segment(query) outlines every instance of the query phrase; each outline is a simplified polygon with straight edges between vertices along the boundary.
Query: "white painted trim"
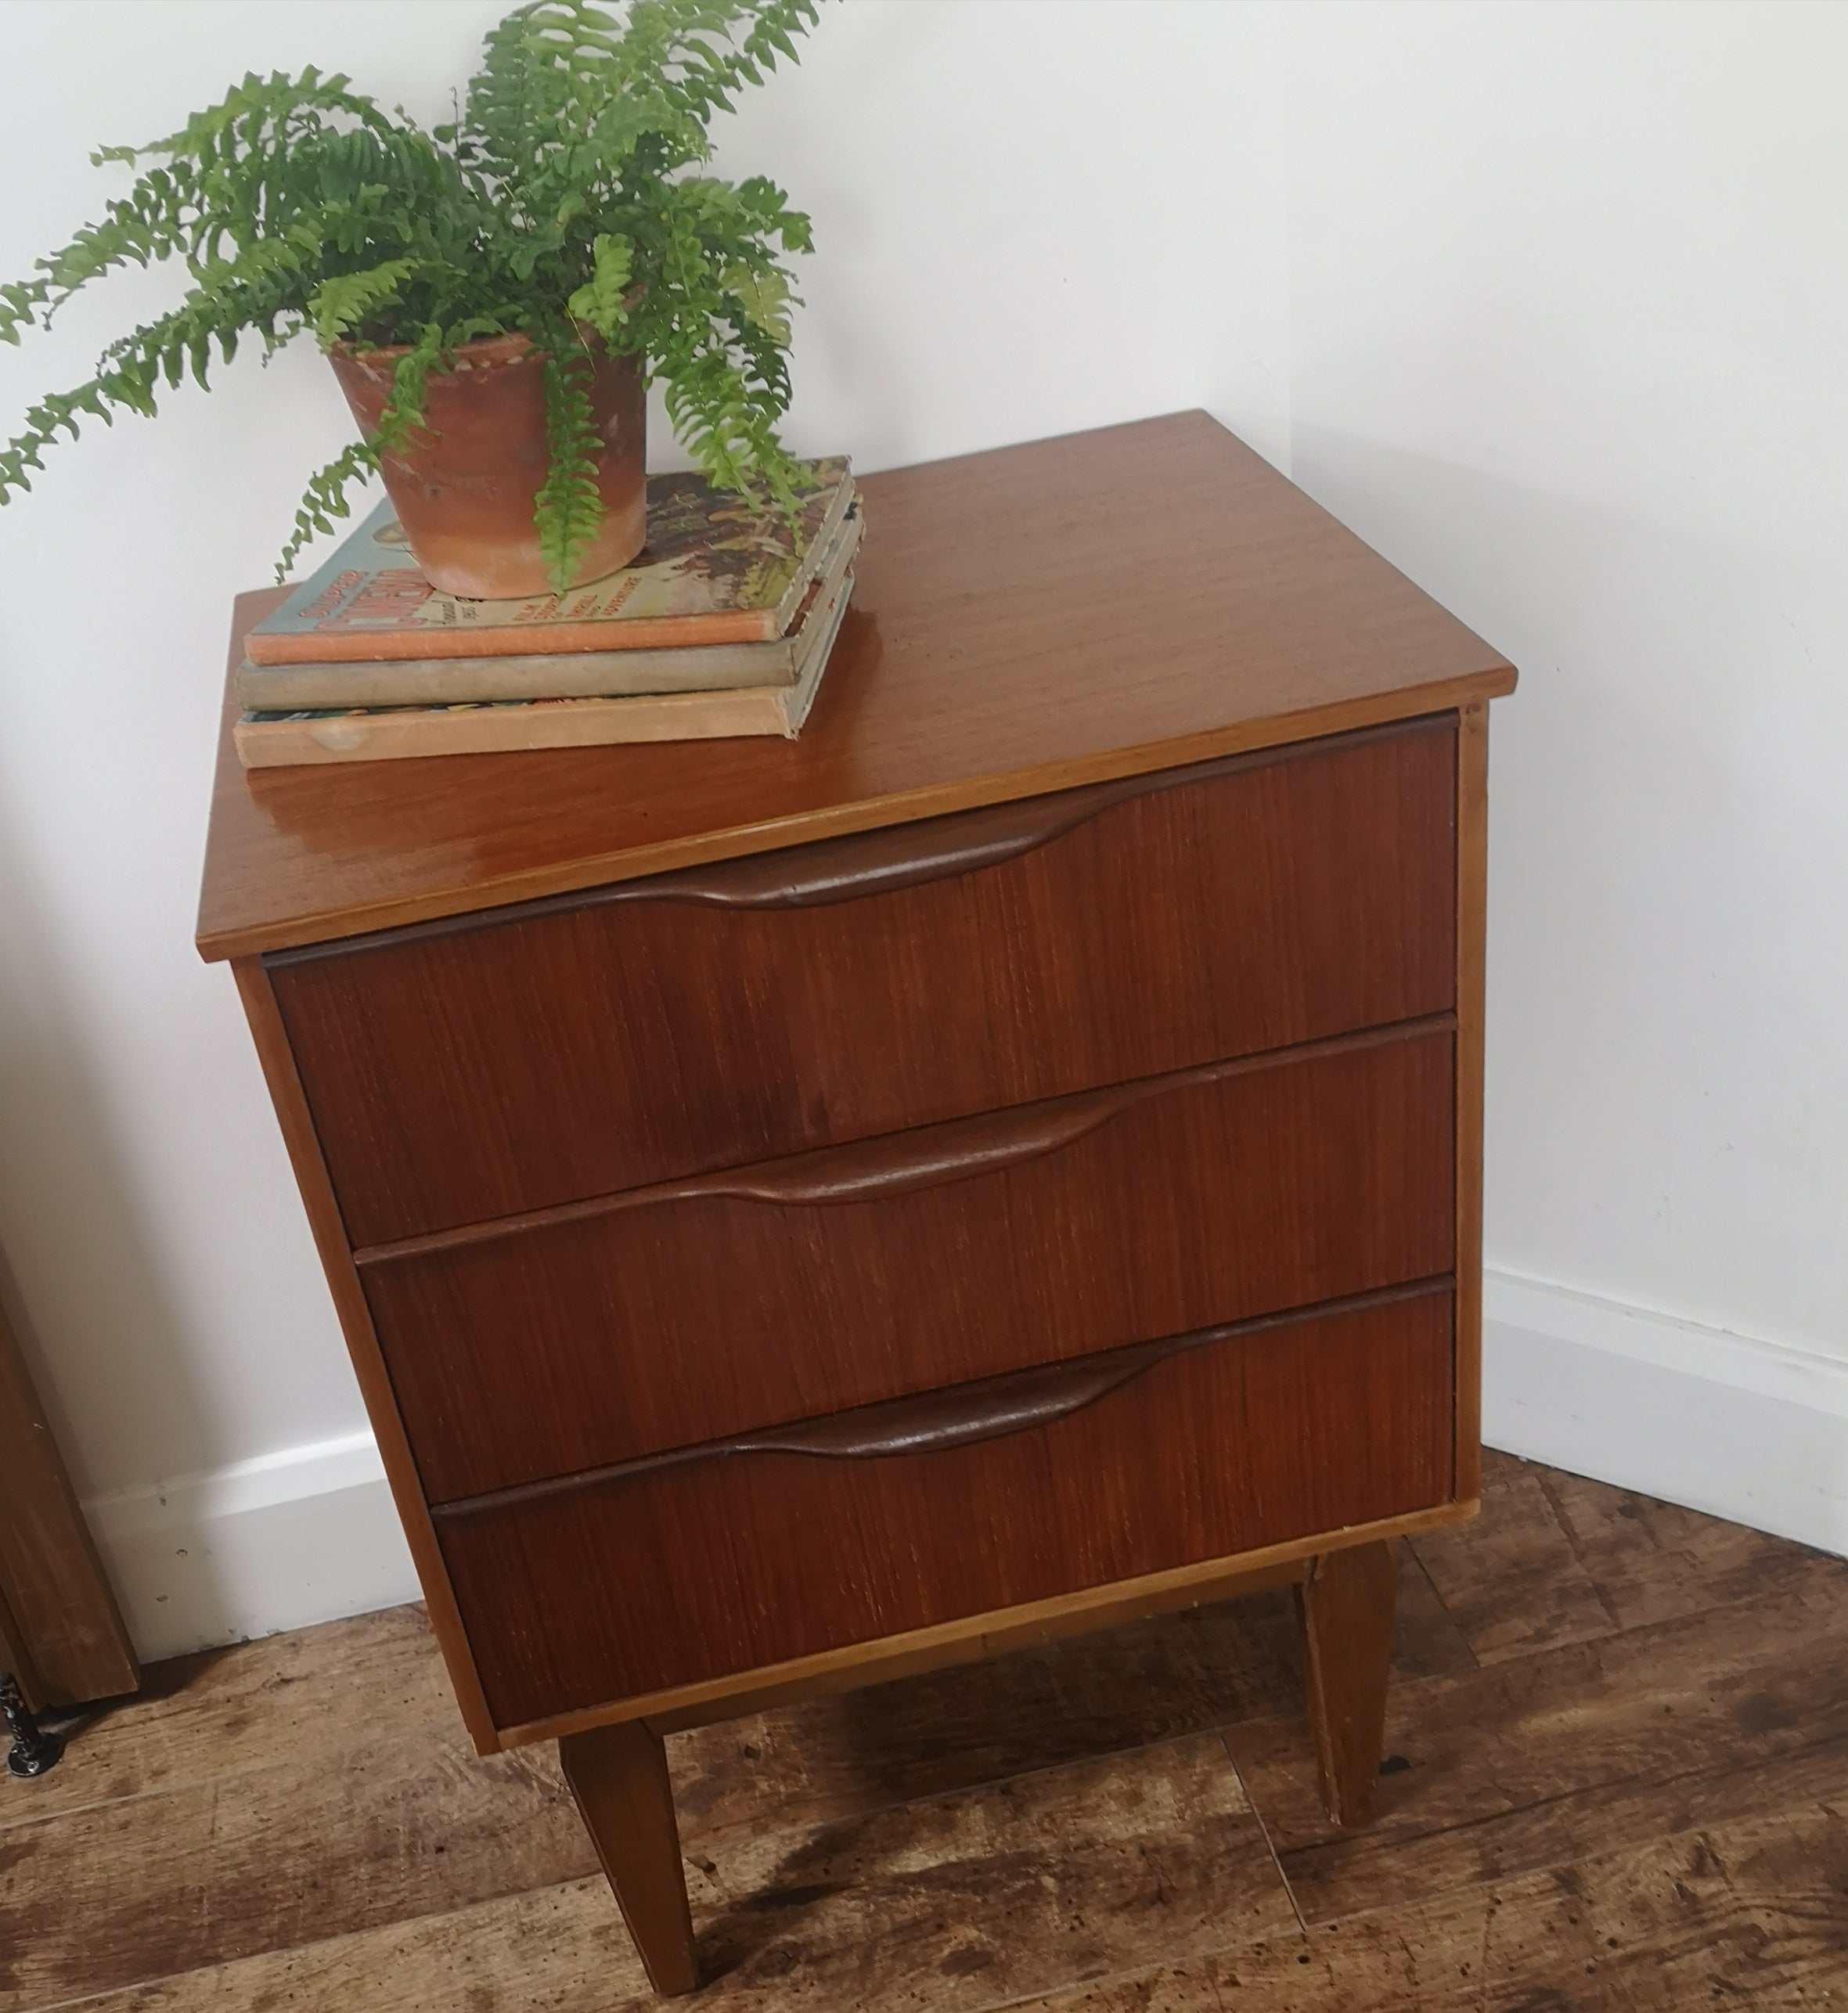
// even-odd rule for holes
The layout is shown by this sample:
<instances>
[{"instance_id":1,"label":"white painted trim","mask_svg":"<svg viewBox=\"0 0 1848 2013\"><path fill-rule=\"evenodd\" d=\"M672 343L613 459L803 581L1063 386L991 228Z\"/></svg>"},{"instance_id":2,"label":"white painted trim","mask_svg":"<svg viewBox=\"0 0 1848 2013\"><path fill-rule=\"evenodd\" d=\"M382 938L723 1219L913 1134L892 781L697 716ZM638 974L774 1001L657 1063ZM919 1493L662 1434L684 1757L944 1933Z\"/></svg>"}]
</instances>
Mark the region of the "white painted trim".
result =
<instances>
[{"instance_id":1,"label":"white painted trim","mask_svg":"<svg viewBox=\"0 0 1848 2013\"><path fill-rule=\"evenodd\" d=\"M84 1507L144 1662L418 1599L420 1590L372 1435L364 1431L289 1448L213 1470L100 1494Z\"/></svg>"},{"instance_id":2,"label":"white painted trim","mask_svg":"<svg viewBox=\"0 0 1848 2013\"><path fill-rule=\"evenodd\" d=\"M1497 1269L1485 1276L1485 1318L1518 1329L1551 1335L1622 1355L1635 1360L1848 1418L1848 1362L1598 1296Z\"/></svg>"},{"instance_id":3,"label":"white painted trim","mask_svg":"<svg viewBox=\"0 0 1848 2013\"><path fill-rule=\"evenodd\" d=\"M210 1470L102 1493L86 1500L84 1510L99 1539L137 1536L174 1522L244 1514L282 1504L384 1480L384 1471L372 1433L364 1431L326 1440L302 1444Z\"/></svg>"},{"instance_id":4,"label":"white painted trim","mask_svg":"<svg viewBox=\"0 0 1848 2013\"><path fill-rule=\"evenodd\" d=\"M1494 1269L1485 1275L1484 1435L1490 1445L1848 1555L1848 1363ZM85 1506L143 1658L151 1659L413 1600L420 1593L371 1434L361 1431L92 1499Z\"/></svg>"},{"instance_id":5,"label":"white painted trim","mask_svg":"<svg viewBox=\"0 0 1848 2013\"><path fill-rule=\"evenodd\" d=\"M1485 1274L1483 1435L1488 1445L1848 1556L1848 1362L1520 1276L1493 1269Z\"/></svg>"}]
</instances>

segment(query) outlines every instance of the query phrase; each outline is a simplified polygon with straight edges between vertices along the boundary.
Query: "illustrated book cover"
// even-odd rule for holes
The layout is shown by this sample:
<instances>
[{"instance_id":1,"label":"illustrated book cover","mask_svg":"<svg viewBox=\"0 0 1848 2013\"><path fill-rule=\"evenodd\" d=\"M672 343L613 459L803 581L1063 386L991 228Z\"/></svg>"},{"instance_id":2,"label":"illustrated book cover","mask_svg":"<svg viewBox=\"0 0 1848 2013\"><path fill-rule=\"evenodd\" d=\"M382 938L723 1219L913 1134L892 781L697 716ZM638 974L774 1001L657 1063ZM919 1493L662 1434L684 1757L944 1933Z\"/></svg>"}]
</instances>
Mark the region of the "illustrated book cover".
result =
<instances>
[{"instance_id":1,"label":"illustrated book cover","mask_svg":"<svg viewBox=\"0 0 1848 2013\"><path fill-rule=\"evenodd\" d=\"M788 633L769 642L661 648L395 660L240 665L235 676L235 695L242 710L255 712L477 704L503 700L588 697L792 684L803 660L802 623L812 601L828 598L852 564L860 543L862 514L856 499L816 558L816 571L805 585L804 603Z\"/></svg>"},{"instance_id":2,"label":"illustrated book cover","mask_svg":"<svg viewBox=\"0 0 1848 2013\"><path fill-rule=\"evenodd\" d=\"M332 662L654 648L774 641L792 625L809 582L852 499L848 460L838 457L812 463L798 524L715 487L695 473L662 474L647 478L648 546L629 567L566 592L518 600L472 600L435 591L415 564L388 501L382 502L326 562L247 635L245 653L254 664Z\"/></svg>"}]
</instances>

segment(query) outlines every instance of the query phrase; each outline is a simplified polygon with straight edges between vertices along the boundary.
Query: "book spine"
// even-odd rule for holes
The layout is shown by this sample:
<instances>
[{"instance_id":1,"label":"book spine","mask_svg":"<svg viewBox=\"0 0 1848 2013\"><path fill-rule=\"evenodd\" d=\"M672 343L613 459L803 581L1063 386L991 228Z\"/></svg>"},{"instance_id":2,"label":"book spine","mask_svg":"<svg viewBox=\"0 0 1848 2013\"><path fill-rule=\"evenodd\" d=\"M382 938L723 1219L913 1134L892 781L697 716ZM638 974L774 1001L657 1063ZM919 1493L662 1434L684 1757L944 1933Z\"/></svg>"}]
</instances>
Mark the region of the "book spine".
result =
<instances>
[{"instance_id":1,"label":"book spine","mask_svg":"<svg viewBox=\"0 0 1848 2013\"><path fill-rule=\"evenodd\" d=\"M849 573L823 608L798 681L790 686L432 709L240 720L233 728L234 745L247 769L684 740L776 736L795 739L809 711L841 625L853 584Z\"/></svg>"},{"instance_id":2,"label":"book spine","mask_svg":"<svg viewBox=\"0 0 1848 2013\"><path fill-rule=\"evenodd\" d=\"M535 751L626 743L785 734L785 717L774 687L716 693L685 693L539 703L531 707L497 708L237 722L232 733L246 768Z\"/></svg>"},{"instance_id":3,"label":"book spine","mask_svg":"<svg viewBox=\"0 0 1848 2013\"><path fill-rule=\"evenodd\" d=\"M776 640L777 610L760 610L582 623L538 624L495 629L421 628L410 630L345 630L283 636L249 634L245 639L246 654L253 664L351 662L356 648L365 650L368 661L398 662L432 659L756 643Z\"/></svg>"},{"instance_id":4,"label":"book spine","mask_svg":"<svg viewBox=\"0 0 1848 2013\"><path fill-rule=\"evenodd\" d=\"M835 644L853 590L854 576L850 571L845 577L829 605L820 613L822 627L801 675L793 686L777 690L775 696L782 715L782 731L787 740L797 740L808 717Z\"/></svg>"},{"instance_id":5,"label":"book spine","mask_svg":"<svg viewBox=\"0 0 1848 2013\"><path fill-rule=\"evenodd\" d=\"M779 635L787 632L798 615L814 576L826 571L834 557L840 533L849 513L856 511L852 530L856 542L863 523L863 513L856 512L859 495L849 470L846 472L834 493L807 549L810 554L818 556L792 580L772 614Z\"/></svg>"},{"instance_id":6,"label":"book spine","mask_svg":"<svg viewBox=\"0 0 1848 2013\"><path fill-rule=\"evenodd\" d=\"M772 643L671 650L608 651L420 662L268 665L245 662L236 674L236 697L243 711L264 712L401 706L437 706L500 701L611 697L788 684L794 676L794 652L790 639Z\"/></svg>"},{"instance_id":7,"label":"book spine","mask_svg":"<svg viewBox=\"0 0 1848 2013\"><path fill-rule=\"evenodd\" d=\"M370 661L334 664L240 664L233 682L238 705L247 712L279 712L400 706L438 706L791 685L806 657L801 628L772 643L657 650L608 650L405 662ZM820 600L830 596L852 561L859 539L859 520L851 517L840 528L810 587Z\"/></svg>"}]
</instances>

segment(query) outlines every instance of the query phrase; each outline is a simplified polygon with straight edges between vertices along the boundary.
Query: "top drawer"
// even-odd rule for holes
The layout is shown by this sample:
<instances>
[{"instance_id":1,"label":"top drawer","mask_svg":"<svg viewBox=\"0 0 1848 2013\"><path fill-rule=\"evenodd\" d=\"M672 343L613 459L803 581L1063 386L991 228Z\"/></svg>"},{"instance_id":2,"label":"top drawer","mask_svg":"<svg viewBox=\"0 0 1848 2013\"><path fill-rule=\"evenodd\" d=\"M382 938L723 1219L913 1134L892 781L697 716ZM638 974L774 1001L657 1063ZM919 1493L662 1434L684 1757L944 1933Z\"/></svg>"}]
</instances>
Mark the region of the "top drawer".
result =
<instances>
[{"instance_id":1,"label":"top drawer","mask_svg":"<svg viewBox=\"0 0 1848 2013\"><path fill-rule=\"evenodd\" d=\"M1085 1089L1447 1009L1454 1002L1455 722L1450 715L1039 798L271 957L268 969L350 1237L360 1246Z\"/></svg>"}]
</instances>

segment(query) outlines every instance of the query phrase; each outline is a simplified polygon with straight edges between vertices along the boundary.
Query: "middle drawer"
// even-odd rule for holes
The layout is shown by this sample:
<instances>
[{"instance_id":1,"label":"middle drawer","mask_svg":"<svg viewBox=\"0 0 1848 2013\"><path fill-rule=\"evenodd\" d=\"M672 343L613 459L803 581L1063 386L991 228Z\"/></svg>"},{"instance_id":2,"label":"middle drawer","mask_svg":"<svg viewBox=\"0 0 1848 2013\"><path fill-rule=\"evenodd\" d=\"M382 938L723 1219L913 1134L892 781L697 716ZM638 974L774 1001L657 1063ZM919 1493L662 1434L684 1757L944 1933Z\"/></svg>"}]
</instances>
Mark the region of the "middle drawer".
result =
<instances>
[{"instance_id":1,"label":"middle drawer","mask_svg":"<svg viewBox=\"0 0 1848 2013\"><path fill-rule=\"evenodd\" d=\"M1452 1038L1446 1017L1175 1074L627 1194L367 1255L361 1275L427 1495L438 1503L992 1374L1448 1272L1453 1257Z\"/></svg>"}]
</instances>

